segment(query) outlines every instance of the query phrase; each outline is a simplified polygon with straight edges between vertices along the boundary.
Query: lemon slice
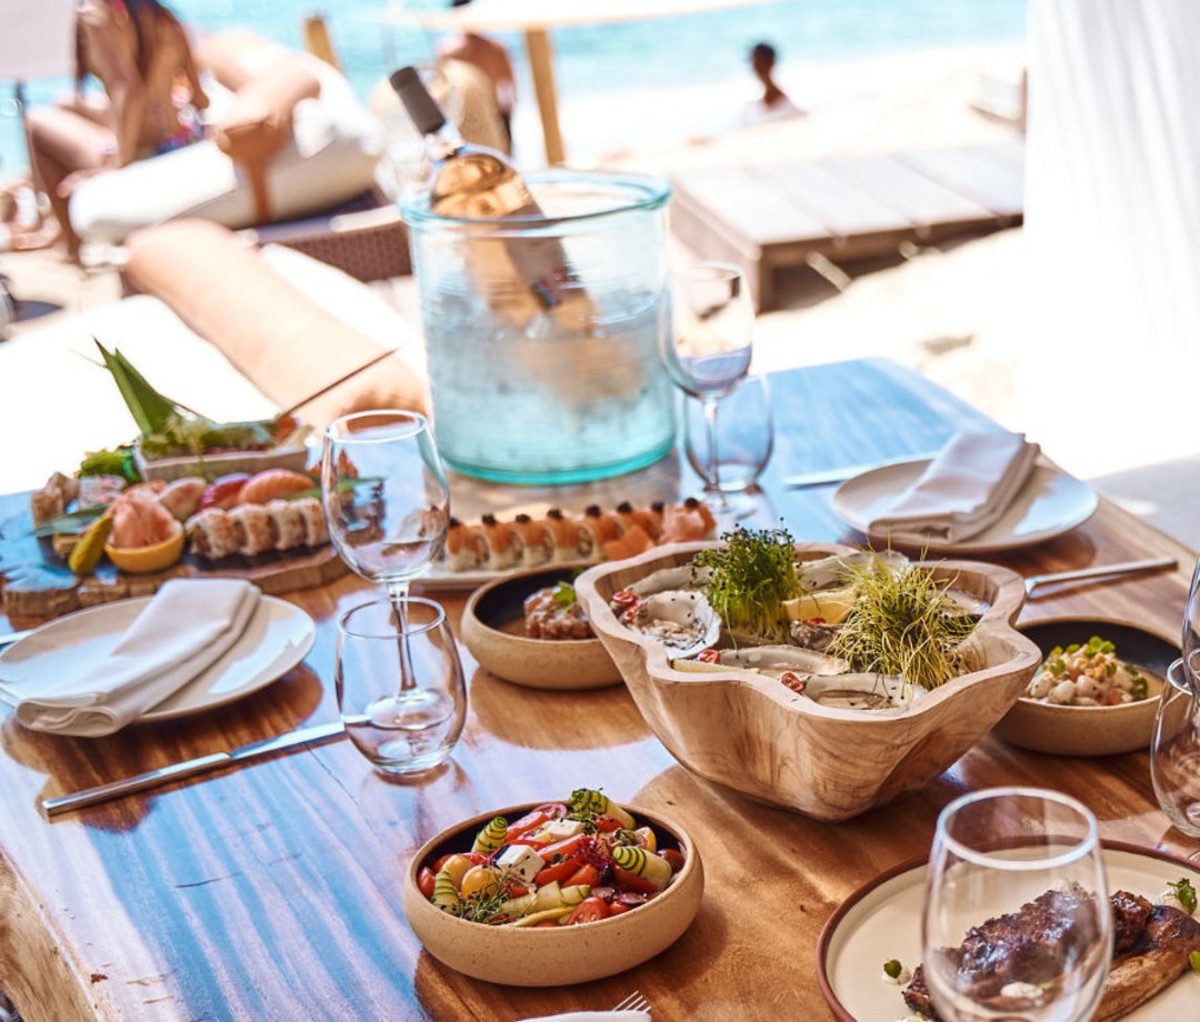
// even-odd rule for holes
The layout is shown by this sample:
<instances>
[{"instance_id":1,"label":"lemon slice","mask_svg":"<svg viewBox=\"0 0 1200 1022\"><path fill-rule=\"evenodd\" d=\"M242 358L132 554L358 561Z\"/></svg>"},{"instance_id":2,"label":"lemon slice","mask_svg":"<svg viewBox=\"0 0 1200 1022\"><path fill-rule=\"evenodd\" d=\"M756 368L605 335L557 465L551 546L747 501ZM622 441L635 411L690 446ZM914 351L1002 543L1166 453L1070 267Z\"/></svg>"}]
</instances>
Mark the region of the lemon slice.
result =
<instances>
[{"instance_id":1,"label":"lemon slice","mask_svg":"<svg viewBox=\"0 0 1200 1022\"><path fill-rule=\"evenodd\" d=\"M182 555L185 539L184 529L181 524L175 522L176 528L171 538L159 543L143 547L116 547L106 543L103 549L113 563L121 571L132 574L143 574L164 570L177 562Z\"/></svg>"},{"instance_id":2,"label":"lemon slice","mask_svg":"<svg viewBox=\"0 0 1200 1022\"><path fill-rule=\"evenodd\" d=\"M856 600L856 593L853 585L839 589L830 589L811 594L807 594L791 600L783 601L782 605L789 620L797 620L801 621L820 618L830 624L838 624L844 620Z\"/></svg>"}]
</instances>

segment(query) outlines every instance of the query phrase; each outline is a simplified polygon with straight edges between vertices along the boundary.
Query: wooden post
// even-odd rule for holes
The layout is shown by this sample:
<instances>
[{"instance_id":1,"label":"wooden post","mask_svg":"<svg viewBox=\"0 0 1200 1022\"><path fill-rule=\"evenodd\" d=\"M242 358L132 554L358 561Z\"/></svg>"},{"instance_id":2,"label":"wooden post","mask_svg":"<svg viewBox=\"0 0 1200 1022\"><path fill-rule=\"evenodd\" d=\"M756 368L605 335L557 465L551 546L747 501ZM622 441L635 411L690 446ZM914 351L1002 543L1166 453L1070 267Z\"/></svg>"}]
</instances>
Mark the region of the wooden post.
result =
<instances>
[{"instance_id":1,"label":"wooden post","mask_svg":"<svg viewBox=\"0 0 1200 1022\"><path fill-rule=\"evenodd\" d=\"M324 16L320 14L315 14L304 17L302 24L303 35L306 49L314 55L328 63L340 71L342 68L333 47L327 25Z\"/></svg>"},{"instance_id":2,"label":"wooden post","mask_svg":"<svg viewBox=\"0 0 1200 1022\"><path fill-rule=\"evenodd\" d=\"M565 153L559 125L553 67L552 45L546 29L530 29L525 32L525 43L542 124L547 165L562 164L565 160Z\"/></svg>"}]
</instances>

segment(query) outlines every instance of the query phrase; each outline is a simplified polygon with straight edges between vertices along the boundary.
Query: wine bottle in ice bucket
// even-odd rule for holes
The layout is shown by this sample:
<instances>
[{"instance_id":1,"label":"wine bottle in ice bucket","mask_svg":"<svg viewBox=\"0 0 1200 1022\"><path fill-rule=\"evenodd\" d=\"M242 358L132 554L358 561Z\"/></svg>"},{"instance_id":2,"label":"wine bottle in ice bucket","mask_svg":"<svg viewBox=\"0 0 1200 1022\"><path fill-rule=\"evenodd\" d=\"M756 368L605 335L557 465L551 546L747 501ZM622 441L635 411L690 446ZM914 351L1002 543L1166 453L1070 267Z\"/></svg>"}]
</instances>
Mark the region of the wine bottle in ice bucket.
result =
<instances>
[{"instance_id":1,"label":"wine bottle in ice bucket","mask_svg":"<svg viewBox=\"0 0 1200 1022\"><path fill-rule=\"evenodd\" d=\"M462 220L512 218L523 227L546 218L514 165L500 152L464 142L447 120L414 67L403 67L390 75L390 82L418 131L425 137L427 153L433 164L429 182L429 208L438 216ZM549 313L563 327L577 330L588 326L594 315L592 304L577 277L571 271L559 238L527 236L477 239L465 250L470 278L494 311L518 323L526 323L539 313Z\"/></svg>"}]
</instances>

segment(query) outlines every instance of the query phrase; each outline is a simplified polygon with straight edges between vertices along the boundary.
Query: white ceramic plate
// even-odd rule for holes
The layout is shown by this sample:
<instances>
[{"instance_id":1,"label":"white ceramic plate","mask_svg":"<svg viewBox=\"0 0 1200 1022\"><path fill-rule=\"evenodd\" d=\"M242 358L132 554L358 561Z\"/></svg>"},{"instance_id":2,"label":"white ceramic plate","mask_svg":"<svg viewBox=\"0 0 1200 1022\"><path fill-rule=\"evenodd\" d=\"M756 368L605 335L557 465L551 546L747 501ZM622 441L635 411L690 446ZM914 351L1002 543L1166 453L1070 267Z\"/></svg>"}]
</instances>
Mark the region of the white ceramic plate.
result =
<instances>
[{"instance_id":1,"label":"white ceramic plate","mask_svg":"<svg viewBox=\"0 0 1200 1022\"><path fill-rule=\"evenodd\" d=\"M883 963L896 958L911 972L921 960L920 930L927 866L924 862L888 872L851 895L827 924L818 945L817 967L819 979L835 1014L862 1022L896 1022L912 1014L903 1001L901 986L882 980ZM1105 844L1104 855L1110 891L1124 889L1154 901L1166 884L1186 876L1200 889L1200 867L1145 849L1117 843ZM1196 1003L1200 1003L1200 974L1189 970L1175 983L1125 1018L1135 1022L1173 1022L1194 1016ZM1012 907L979 905L980 922Z\"/></svg>"},{"instance_id":2,"label":"white ceramic plate","mask_svg":"<svg viewBox=\"0 0 1200 1022\"><path fill-rule=\"evenodd\" d=\"M316 625L308 614L294 605L275 597L263 596L239 641L219 660L177 692L139 717L137 722L153 722L169 720L216 708L260 690L299 663L313 646ZM0 689L0 700L15 706L11 693L19 693L22 683L50 672L62 674L78 673L105 654L117 636L124 632L151 597L142 597L104 604L55 619L0 653L0 662L9 690Z\"/></svg>"},{"instance_id":3,"label":"white ceramic plate","mask_svg":"<svg viewBox=\"0 0 1200 1022\"><path fill-rule=\"evenodd\" d=\"M1000 520L988 529L956 544L931 540L925 545L929 552L971 554L998 552L1033 545L1059 536L1082 524L1095 512L1099 502L1095 493L1088 484L1049 465L1037 464L1029 479ZM867 533L867 524L884 511L897 495L914 483L931 459L916 459L871 470L842 483L832 494L834 512L850 526L876 542L885 543L888 535Z\"/></svg>"}]
</instances>

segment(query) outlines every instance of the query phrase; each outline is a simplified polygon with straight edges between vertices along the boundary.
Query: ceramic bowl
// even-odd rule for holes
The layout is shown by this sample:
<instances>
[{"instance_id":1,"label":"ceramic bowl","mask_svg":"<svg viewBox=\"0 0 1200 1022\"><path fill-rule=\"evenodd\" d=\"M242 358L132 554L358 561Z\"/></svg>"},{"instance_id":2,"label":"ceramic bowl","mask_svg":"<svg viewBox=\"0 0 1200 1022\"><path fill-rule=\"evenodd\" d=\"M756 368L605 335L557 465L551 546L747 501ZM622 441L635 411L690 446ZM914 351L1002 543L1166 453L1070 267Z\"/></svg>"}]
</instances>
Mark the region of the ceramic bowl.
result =
<instances>
[{"instance_id":1,"label":"ceramic bowl","mask_svg":"<svg viewBox=\"0 0 1200 1022\"><path fill-rule=\"evenodd\" d=\"M501 678L526 687L563 690L593 689L620 683L621 674L599 639L573 640L548 640L528 638L524 632L523 600L536 591L562 581L571 582L579 569L569 564L535 569L492 582L477 590L468 601L462 620L462 635L464 643L481 666Z\"/></svg>"},{"instance_id":2,"label":"ceramic bowl","mask_svg":"<svg viewBox=\"0 0 1200 1022\"><path fill-rule=\"evenodd\" d=\"M1108 707L1054 705L1022 696L996 727L995 734L1009 744L1044 753L1078 756L1110 755L1147 748L1151 741L1157 707L1169 664L1180 655L1178 641L1126 622L1101 618L1053 618L1022 626L1020 630L1038 645L1044 659L1054 647L1087 642L1094 634L1115 643L1117 656L1148 674L1149 697L1135 702Z\"/></svg>"},{"instance_id":3,"label":"ceramic bowl","mask_svg":"<svg viewBox=\"0 0 1200 1022\"><path fill-rule=\"evenodd\" d=\"M733 669L698 673L673 670L662 645L624 627L608 607L611 594L657 570L688 564L697 551L716 544L689 544L662 548L624 562L596 565L577 580L576 590L589 612L594 630L616 662L643 717L675 758L696 774L758 800L822 820L845 820L929 783L989 732L1020 697L1041 659L1037 646L1012 626L1026 598L1020 576L999 566L963 561L931 561L933 576L950 581L988 604L973 636L987 666L949 681L903 709L863 710L824 704L794 692L773 677ZM830 544L797 544L797 557L811 559L852 552L850 547ZM867 675L846 675L847 684L872 682Z\"/></svg>"},{"instance_id":4,"label":"ceramic bowl","mask_svg":"<svg viewBox=\"0 0 1200 1022\"><path fill-rule=\"evenodd\" d=\"M468 850L476 833L495 815L515 819L542 803L529 803L483 814L448 829L427 842L414 856L404 881L403 902L408 922L428 953L451 968L475 978L499 984L533 987L575 984L606 977L638 965L667 948L684 933L698 911L704 887L703 867L693 842L679 824L634 805L624 804L640 824L649 823L664 846L680 848L687 863L664 892L629 912L597 922L550 929L491 926L460 919L441 911L426 899L416 884L420 869L448 852Z\"/></svg>"}]
</instances>

